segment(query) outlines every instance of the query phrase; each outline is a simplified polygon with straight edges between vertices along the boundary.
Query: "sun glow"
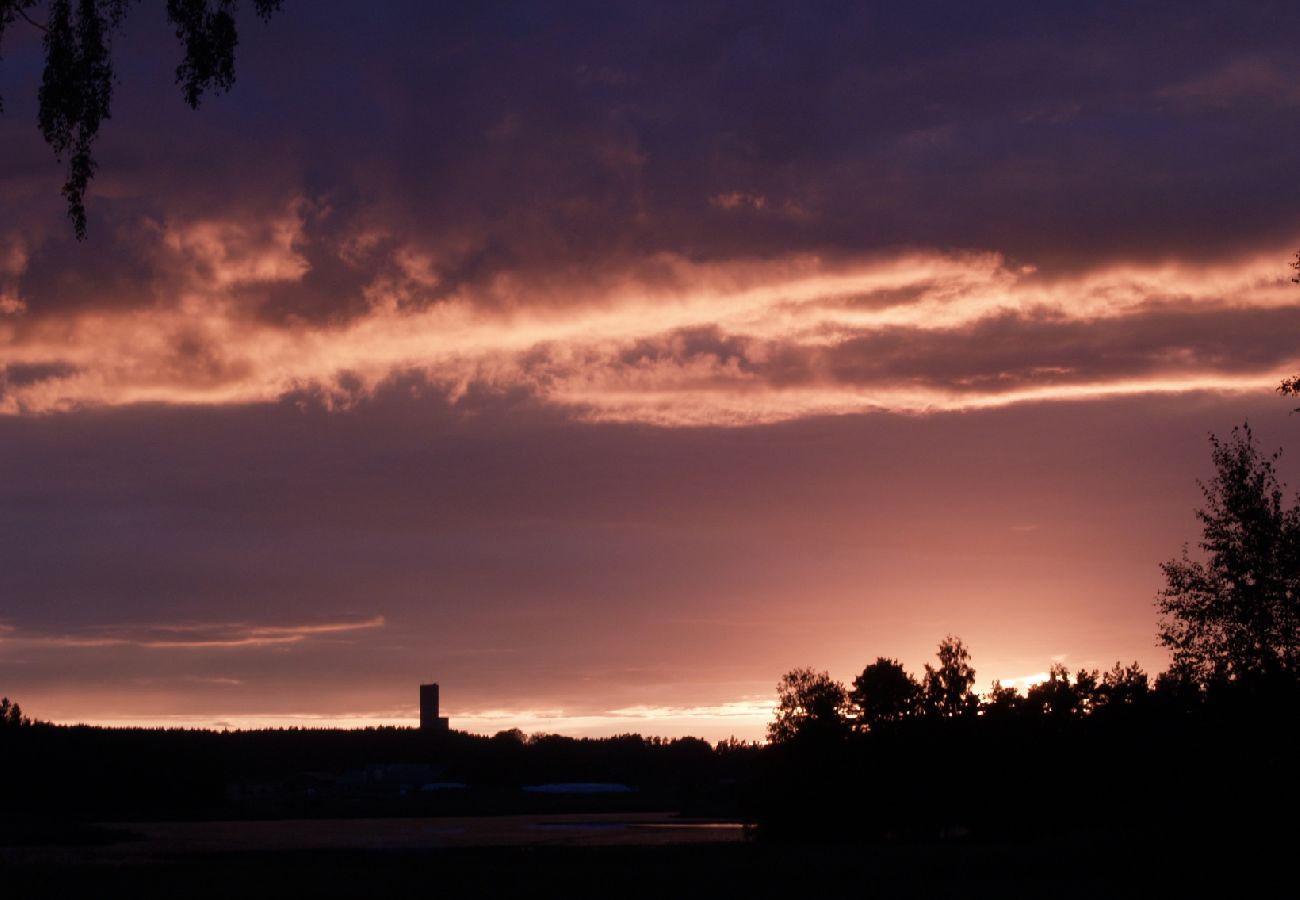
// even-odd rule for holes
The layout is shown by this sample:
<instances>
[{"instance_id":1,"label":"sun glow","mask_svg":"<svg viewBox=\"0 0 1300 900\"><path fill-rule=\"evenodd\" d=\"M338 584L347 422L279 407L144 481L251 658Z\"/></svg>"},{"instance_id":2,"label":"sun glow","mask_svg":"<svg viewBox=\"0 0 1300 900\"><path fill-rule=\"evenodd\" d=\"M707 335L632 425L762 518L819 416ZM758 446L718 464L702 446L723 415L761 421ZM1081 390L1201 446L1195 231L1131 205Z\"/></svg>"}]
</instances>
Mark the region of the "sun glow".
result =
<instances>
[{"instance_id":1,"label":"sun glow","mask_svg":"<svg viewBox=\"0 0 1300 900\"><path fill-rule=\"evenodd\" d=\"M759 739L772 715L773 702L766 698L748 698L709 706L657 707L642 706L607 710L528 709L444 710L456 730L487 736L517 728L526 734L553 734L580 737L594 737L636 733L646 736L694 736L714 741L730 738ZM393 727L413 728L419 725L418 710L402 707L393 709L324 714L186 714L65 716L53 717L58 724L70 725L83 724L114 727L243 730L289 728L337 729Z\"/></svg>"}]
</instances>

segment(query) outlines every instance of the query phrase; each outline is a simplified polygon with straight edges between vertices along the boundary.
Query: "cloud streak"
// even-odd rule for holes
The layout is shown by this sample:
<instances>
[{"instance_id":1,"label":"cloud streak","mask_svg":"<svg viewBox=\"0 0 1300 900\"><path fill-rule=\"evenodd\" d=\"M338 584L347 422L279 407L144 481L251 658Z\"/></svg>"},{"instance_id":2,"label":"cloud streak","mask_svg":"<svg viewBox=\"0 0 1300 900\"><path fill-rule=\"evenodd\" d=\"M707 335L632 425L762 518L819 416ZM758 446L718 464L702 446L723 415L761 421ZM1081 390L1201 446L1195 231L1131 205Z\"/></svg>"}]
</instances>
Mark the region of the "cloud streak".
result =
<instances>
[{"instance_id":1,"label":"cloud streak","mask_svg":"<svg viewBox=\"0 0 1300 900\"><path fill-rule=\"evenodd\" d=\"M1295 331L1295 298L1277 249L1226 262L1115 265L1071 275L1046 276L995 254L905 251L834 261L812 256L705 264L663 254L621 273L530 281L507 274L425 305L410 302L402 284L439 282L434 263L409 246L396 253L404 281L380 274L363 289L365 311L338 322L268 321L249 300L249 286L299 282L309 269L298 252L291 218L275 223L261 243L238 225L200 224L163 235L158 243L176 287L172 299L143 308L104 302L54 315L0 317L0 413L22 415L144 403L222 405L310 398L330 406L351 406L398 379L410 379L457 402L482 394L521 395L584 420L681 425L741 425L828 414L979 409L1018 403L1151 393L1266 389L1296 365L1296 353L1276 335Z\"/></svg>"},{"instance_id":2,"label":"cloud streak","mask_svg":"<svg viewBox=\"0 0 1300 900\"><path fill-rule=\"evenodd\" d=\"M382 615L362 619L280 625L261 625L246 623L191 624L168 624L88 627L73 633L56 634L24 631L11 627L0 627L0 644L65 648L133 647L146 649L183 650L258 648L297 644L320 637L382 628L386 622Z\"/></svg>"}]
</instances>

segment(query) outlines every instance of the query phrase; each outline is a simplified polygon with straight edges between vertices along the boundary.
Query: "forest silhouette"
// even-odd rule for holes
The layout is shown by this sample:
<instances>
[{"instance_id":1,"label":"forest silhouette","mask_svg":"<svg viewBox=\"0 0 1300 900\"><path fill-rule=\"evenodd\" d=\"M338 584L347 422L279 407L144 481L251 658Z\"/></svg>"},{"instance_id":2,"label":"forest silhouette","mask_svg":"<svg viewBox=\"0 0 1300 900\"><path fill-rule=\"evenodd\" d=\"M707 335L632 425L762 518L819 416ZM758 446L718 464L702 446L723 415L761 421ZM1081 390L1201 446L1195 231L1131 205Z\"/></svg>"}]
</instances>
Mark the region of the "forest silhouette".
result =
<instances>
[{"instance_id":1,"label":"forest silhouette","mask_svg":"<svg viewBox=\"0 0 1300 900\"><path fill-rule=\"evenodd\" d=\"M1156 599L1159 641L1171 652L1171 667L1152 680L1136 662L1103 672L1053 663L1047 677L1022 693L997 681L983 698L975 694L972 655L959 638L949 635L938 646L936 663L918 681L895 660L881 656L858 675L850 690L824 672L798 668L782 678L755 813L767 834L796 838L851 834L887 837L1081 827L1113 829L1264 828L1276 809L1300 798L1300 784L1292 756L1300 689L1300 504L1287 501L1272 455L1263 454L1247 424L1224 439L1211 435L1214 478L1201 484L1205 504L1196 514L1203 528L1198 555L1188 551L1161 566L1166 584Z\"/></svg>"}]
</instances>

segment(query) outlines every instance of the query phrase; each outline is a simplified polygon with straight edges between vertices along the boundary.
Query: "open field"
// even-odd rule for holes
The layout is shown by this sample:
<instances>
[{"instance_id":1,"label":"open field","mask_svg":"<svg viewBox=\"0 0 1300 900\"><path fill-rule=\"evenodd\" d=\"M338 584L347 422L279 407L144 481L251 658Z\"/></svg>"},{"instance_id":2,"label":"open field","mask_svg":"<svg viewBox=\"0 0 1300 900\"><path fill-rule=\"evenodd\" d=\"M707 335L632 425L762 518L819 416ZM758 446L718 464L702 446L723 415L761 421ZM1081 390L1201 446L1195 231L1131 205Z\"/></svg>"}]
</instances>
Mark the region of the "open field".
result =
<instances>
[{"instance_id":1,"label":"open field","mask_svg":"<svg viewBox=\"0 0 1300 900\"><path fill-rule=\"evenodd\" d=\"M742 840L739 828L675 827L670 817L636 815L599 817L544 816L424 820L331 820L270 822L134 823L115 833L135 838L101 846L11 847L1 852L8 896L26 898L86 896L207 897L543 897L589 898L692 897L1107 897L1200 896L1227 890L1234 896L1258 896L1270 879L1283 875L1290 856L1287 839L1240 835L1176 842L1137 832L1063 834L1015 839L771 844Z\"/></svg>"},{"instance_id":2,"label":"open field","mask_svg":"<svg viewBox=\"0 0 1300 900\"><path fill-rule=\"evenodd\" d=\"M183 821L114 823L102 826L104 838L97 845L65 846L41 846L36 840L21 848L0 848L0 859L17 863L73 860L80 863L127 865L154 863L179 856L279 852L409 850L479 847L598 846L653 846L689 844L738 843L744 839L744 826L739 823L684 818L668 813L591 814L414 818L362 818L243 821Z\"/></svg>"}]
</instances>

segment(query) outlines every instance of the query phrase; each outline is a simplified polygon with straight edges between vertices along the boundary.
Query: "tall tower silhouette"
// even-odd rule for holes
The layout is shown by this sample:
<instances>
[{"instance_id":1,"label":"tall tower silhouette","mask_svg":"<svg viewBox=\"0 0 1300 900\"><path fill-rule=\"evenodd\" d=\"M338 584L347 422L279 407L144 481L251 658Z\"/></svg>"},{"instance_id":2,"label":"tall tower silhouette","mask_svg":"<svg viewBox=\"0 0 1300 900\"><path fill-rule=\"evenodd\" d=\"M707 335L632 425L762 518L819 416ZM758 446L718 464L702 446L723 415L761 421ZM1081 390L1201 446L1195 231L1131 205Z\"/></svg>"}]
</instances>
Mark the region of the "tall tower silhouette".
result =
<instances>
[{"instance_id":1,"label":"tall tower silhouette","mask_svg":"<svg viewBox=\"0 0 1300 900\"><path fill-rule=\"evenodd\" d=\"M445 732L449 730L449 719L439 715L439 685L434 683L420 685L420 729L425 732Z\"/></svg>"}]
</instances>

